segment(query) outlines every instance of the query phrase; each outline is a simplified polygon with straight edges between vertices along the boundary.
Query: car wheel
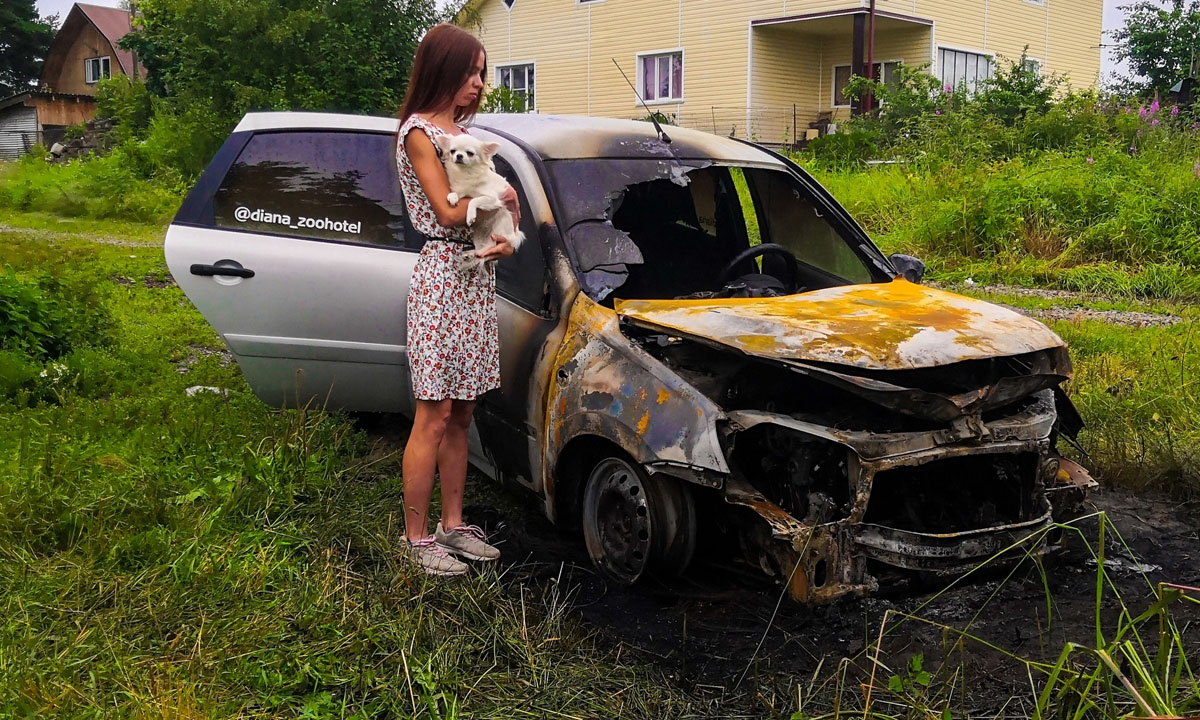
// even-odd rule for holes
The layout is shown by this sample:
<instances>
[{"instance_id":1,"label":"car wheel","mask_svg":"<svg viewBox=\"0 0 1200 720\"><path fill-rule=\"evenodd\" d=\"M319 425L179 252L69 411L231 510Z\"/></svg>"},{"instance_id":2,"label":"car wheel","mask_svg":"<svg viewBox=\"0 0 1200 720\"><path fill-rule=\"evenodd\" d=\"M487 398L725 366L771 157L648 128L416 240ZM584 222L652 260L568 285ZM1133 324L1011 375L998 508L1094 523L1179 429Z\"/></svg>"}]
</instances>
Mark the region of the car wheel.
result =
<instances>
[{"instance_id":1,"label":"car wheel","mask_svg":"<svg viewBox=\"0 0 1200 720\"><path fill-rule=\"evenodd\" d=\"M588 553L596 567L608 578L623 585L631 585L643 578L655 574L676 576L686 568L694 553L696 541L696 514L689 488L674 478L662 475L649 477L642 468L620 457L607 457L595 465L588 477L584 492L582 525Z\"/></svg>"}]
</instances>

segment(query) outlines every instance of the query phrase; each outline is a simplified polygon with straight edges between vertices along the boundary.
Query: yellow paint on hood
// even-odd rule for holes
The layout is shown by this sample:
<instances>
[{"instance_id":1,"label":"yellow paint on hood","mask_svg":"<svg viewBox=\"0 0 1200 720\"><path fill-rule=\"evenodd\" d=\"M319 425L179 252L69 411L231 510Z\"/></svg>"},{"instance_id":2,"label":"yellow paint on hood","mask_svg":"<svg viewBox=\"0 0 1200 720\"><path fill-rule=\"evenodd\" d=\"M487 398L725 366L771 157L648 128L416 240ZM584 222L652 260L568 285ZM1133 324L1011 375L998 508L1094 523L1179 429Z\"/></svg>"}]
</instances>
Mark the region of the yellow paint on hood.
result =
<instances>
[{"instance_id":1,"label":"yellow paint on hood","mask_svg":"<svg viewBox=\"0 0 1200 720\"><path fill-rule=\"evenodd\" d=\"M620 316L682 334L713 340L755 356L837 363L867 369L908 369L941 366L965 360L1016 355L1065 345L1061 339L1044 325L1019 313L985 302L897 279L889 283L844 286L777 298L694 300L641 300L617 301L614 308Z\"/></svg>"}]
</instances>

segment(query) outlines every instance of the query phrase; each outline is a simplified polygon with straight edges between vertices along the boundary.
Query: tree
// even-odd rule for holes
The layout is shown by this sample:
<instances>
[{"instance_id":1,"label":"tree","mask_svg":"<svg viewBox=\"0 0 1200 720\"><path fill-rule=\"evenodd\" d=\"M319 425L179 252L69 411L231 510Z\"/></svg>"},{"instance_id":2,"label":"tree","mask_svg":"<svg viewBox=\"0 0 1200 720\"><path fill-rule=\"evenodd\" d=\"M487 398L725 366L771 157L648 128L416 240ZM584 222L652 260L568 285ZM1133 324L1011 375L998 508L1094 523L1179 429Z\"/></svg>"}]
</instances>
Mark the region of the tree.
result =
<instances>
[{"instance_id":1,"label":"tree","mask_svg":"<svg viewBox=\"0 0 1200 720\"><path fill-rule=\"evenodd\" d=\"M58 20L57 15L44 19L39 17L33 0L5 0L0 6L0 98L34 88L41 71L42 64L56 31Z\"/></svg>"},{"instance_id":2,"label":"tree","mask_svg":"<svg viewBox=\"0 0 1200 720\"><path fill-rule=\"evenodd\" d=\"M1151 94L1156 91L1162 92L1194 71L1195 65L1200 59L1200 0L1170 0L1169 7L1164 7L1158 2L1143 0L1121 8L1127 13L1125 26L1112 32L1112 36L1116 43L1115 55L1117 59L1127 62L1134 76L1122 79L1115 83L1117 91L1129 94Z\"/></svg>"},{"instance_id":3,"label":"tree","mask_svg":"<svg viewBox=\"0 0 1200 720\"><path fill-rule=\"evenodd\" d=\"M122 46L135 51L146 68L148 87L159 96L203 99L228 118L252 109L297 109L381 113L392 113L402 100L416 45L422 33L442 17L434 0L139 0L135 29L121 40Z\"/></svg>"}]
</instances>

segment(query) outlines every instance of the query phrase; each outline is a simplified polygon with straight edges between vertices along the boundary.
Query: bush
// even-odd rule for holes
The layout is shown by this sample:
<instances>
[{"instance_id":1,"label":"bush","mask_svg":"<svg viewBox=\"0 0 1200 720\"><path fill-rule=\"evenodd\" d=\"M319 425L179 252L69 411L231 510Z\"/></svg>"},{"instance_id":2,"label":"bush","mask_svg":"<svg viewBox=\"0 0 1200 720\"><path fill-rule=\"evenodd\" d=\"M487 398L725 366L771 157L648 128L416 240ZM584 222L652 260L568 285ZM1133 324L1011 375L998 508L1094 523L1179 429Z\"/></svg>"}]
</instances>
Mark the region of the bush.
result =
<instances>
[{"instance_id":1,"label":"bush","mask_svg":"<svg viewBox=\"0 0 1200 720\"><path fill-rule=\"evenodd\" d=\"M848 131L820 136L809 143L808 150L812 158L823 166L840 169L864 166L868 160L879 155L879 145L880 133L874 130L854 128Z\"/></svg>"},{"instance_id":2,"label":"bush","mask_svg":"<svg viewBox=\"0 0 1200 720\"><path fill-rule=\"evenodd\" d=\"M87 344L103 344L111 321L95 294L91 284L83 280L64 280L47 274L32 282L20 279L10 267L0 275L0 349L22 353L36 360L52 360L60 357L72 349Z\"/></svg>"}]
</instances>

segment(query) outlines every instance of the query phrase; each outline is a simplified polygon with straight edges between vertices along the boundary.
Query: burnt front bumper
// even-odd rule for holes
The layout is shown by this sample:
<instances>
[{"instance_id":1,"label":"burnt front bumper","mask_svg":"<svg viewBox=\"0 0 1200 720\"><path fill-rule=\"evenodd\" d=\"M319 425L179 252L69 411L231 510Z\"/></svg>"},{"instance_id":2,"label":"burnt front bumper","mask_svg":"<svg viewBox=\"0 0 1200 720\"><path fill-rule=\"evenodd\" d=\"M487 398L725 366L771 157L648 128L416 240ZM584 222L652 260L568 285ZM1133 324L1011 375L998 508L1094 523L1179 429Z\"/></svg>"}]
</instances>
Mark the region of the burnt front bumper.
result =
<instances>
[{"instance_id":1,"label":"burnt front bumper","mask_svg":"<svg viewBox=\"0 0 1200 720\"><path fill-rule=\"evenodd\" d=\"M805 522L742 478L732 477L723 489L726 502L752 509L756 516L746 523L747 550L757 554L757 564L776 574L796 601L819 604L874 592L883 578L911 571L951 576L960 575L986 564L1006 564L1045 552L1051 529L1082 500L1092 481L1080 467L1058 457L1049 438L1053 417L1052 409L1036 405L1023 415L1007 419L982 437L954 437L942 431L898 434L883 438L831 430L764 413L730 413L737 430L768 421L804 434L815 442L835 442L845 447L849 498L842 517L826 522Z\"/></svg>"}]
</instances>

